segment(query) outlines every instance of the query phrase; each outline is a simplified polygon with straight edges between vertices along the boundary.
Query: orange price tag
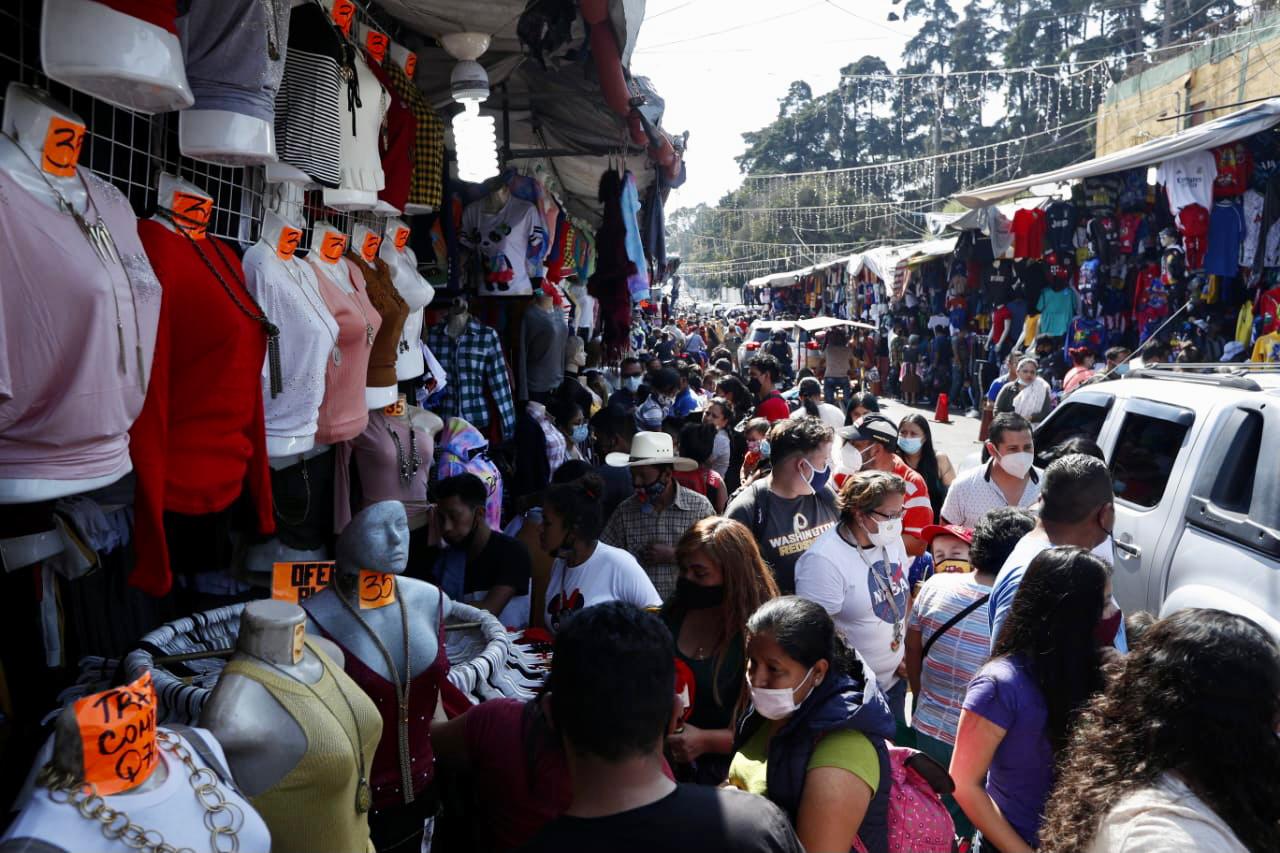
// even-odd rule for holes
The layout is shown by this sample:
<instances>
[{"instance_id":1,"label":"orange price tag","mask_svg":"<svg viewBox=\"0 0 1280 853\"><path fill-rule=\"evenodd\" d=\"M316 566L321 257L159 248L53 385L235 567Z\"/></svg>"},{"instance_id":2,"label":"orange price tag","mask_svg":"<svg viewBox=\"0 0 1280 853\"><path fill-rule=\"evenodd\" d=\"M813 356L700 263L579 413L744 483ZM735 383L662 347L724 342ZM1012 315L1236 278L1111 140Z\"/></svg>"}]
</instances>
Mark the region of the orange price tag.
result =
<instances>
[{"instance_id":1,"label":"orange price tag","mask_svg":"<svg viewBox=\"0 0 1280 853\"><path fill-rule=\"evenodd\" d=\"M278 562L273 564L272 577L272 599L298 604L329 586L332 582L334 565L334 561L320 562Z\"/></svg>"},{"instance_id":2,"label":"orange price tag","mask_svg":"<svg viewBox=\"0 0 1280 853\"><path fill-rule=\"evenodd\" d=\"M345 35L349 35L355 11L355 6L352 0L333 0L331 12L331 16L334 22Z\"/></svg>"},{"instance_id":3,"label":"orange price tag","mask_svg":"<svg viewBox=\"0 0 1280 853\"><path fill-rule=\"evenodd\" d=\"M293 257L299 245L302 234L302 230L286 226L281 229L276 249L278 257L282 260L288 260Z\"/></svg>"},{"instance_id":4,"label":"orange price tag","mask_svg":"<svg viewBox=\"0 0 1280 853\"><path fill-rule=\"evenodd\" d=\"M335 232L329 232L324 235L320 250L320 254L323 259L330 263L336 263L342 255L345 250L347 243L347 237L341 233Z\"/></svg>"},{"instance_id":5,"label":"orange price tag","mask_svg":"<svg viewBox=\"0 0 1280 853\"><path fill-rule=\"evenodd\" d=\"M410 235L410 228L402 226L397 228L393 238L393 244L398 251L403 251L407 245L408 239Z\"/></svg>"},{"instance_id":6,"label":"orange price tag","mask_svg":"<svg viewBox=\"0 0 1280 853\"><path fill-rule=\"evenodd\" d=\"M82 741L84 781L94 786L99 795L109 795L132 789L146 780L154 770L157 762L156 745L156 698L149 670L131 684L88 696L74 703L74 712Z\"/></svg>"},{"instance_id":7,"label":"orange price tag","mask_svg":"<svg viewBox=\"0 0 1280 853\"><path fill-rule=\"evenodd\" d=\"M405 58L404 67L404 74L412 81L415 73L417 61L417 56L415 52L409 52Z\"/></svg>"},{"instance_id":8,"label":"orange price tag","mask_svg":"<svg viewBox=\"0 0 1280 853\"><path fill-rule=\"evenodd\" d=\"M402 417L405 413L407 409L407 395L403 394L399 394L396 403L384 407L383 412L386 416L395 417Z\"/></svg>"},{"instance_id":9,"label":"orange price tag","mask_svg":"<svg viewBox=\"0 0 1280 853\"><path fill-rule=\"evenodd\" d=\"M62 177L73 176L80 156L86 126L57 117L52 117L49 122L42 150L42 168L47 172Z\"/></svg>"},{"instance_id":10,"label":"orange price tag","mask_svg":"<svg viewBox=\"0 0 1280 853\"><path fill-rule=\"evenodd\" d=\"M389 38L386 34L370 29L366 35L366 46L370 54L379 66L384 62L389 44Z\"/></svg>"},{"instance_id":11,"label":"orange price tag","mask_svg":"<svg viewBox=\"0 0 1280 853\"><path fill-rule=\"evenodd\" d=\"M176 225L195 239L205 239L207 227L212 207L212 200L208 197L180 191L174 191L171 208L177 215Z\"/></svg>"},{"instance_id":12,"label":"orange price tag","mask_svg":"<svg viewBox=\"0 0 1280 853\"><path fill-rule=\"evenodd\" d=\"M361 249L361 254L366 262L372 264L376 258L380 245L382 241L382 237L372 232L366 234Z\"/></svg>"},{"instance_id":13,"label":"orange price tag","mask_svg":"<svg viewBox=\"0 0 1280 853\"><path fill-rule=\"evenodd\" d=\"M359 606L361 610L378 609L394 603L396 599L396 588L395 581L396 575L388 573L361 570L359 574Z\"/></svg>"}]
</instances>

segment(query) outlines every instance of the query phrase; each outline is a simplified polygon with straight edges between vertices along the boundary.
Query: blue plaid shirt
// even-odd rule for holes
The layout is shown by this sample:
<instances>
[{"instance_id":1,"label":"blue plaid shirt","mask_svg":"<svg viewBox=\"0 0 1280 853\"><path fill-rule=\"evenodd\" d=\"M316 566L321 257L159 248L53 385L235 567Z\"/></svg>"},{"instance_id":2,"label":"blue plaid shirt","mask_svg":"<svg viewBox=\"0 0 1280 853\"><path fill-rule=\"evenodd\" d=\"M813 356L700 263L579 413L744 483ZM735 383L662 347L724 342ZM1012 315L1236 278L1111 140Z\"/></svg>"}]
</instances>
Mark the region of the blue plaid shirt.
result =
<instances>
[{"instance_id":1,"label":"blue plaid shirt","mask_svg":"<svg viewBox=\"0 0 1280 853\"><path fill-rule=\"evenodd\" d=\"M445 324L436 325L427 333L427 344L446 372L447 382L438 414L446 417L459 416L482 430L489 425L489 413L486 401L486 389L493 397L500 415L503 437L509 439L515 435L515 408L511 386L496 331L472 318L456 341L445 333Z\"/></svg>"}]
</instances>

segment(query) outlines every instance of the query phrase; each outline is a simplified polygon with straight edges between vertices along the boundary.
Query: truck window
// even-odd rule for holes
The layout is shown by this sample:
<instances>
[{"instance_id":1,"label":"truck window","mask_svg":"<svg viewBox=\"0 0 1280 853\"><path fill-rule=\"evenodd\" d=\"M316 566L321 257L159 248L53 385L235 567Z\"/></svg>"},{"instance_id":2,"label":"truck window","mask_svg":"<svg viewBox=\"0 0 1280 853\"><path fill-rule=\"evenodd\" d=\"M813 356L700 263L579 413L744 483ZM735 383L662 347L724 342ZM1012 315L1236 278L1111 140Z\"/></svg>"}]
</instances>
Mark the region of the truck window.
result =
<instances>
[{"instance_id":1,"label":"truck window","mask_svg":"<svg viewBox=\"0 0 1280 853\"><path fill-rule=\"evenodd\" d=\"M1111 459L1114 492L1117 498L1142 507L1153 507L1159 504L1189 425L1129 411L1125 416Z\"/></svg>"},{"instance_id":2,"label":"truck window","mask_svg":"<svg viewBox=\"0 0 1280 853\"><path fill-rule=\"evenodd\" d=\"M1264 425L1263 415L1255 411L1238 410L1232 413L1221 440L1230 442L1231 452L1225 455L1214 479L1210 500L1213 505L1228 512L1248 514L1251 508L1256 473L1260 463L1259 458Z\"/></svg>"},{"instance_id":3,"label":"truck window","mask_svg":"<svg viewBox=\"0 0 1280 853\"><path fill-rule=\"evenodd\" d=\"M1108 411L1107 406L1091 403L1066 401L1053 412L1051 417L1035 431L1036 466L1043 468L1051 457L1050 451L1061 443L1073 438L1081 437L1096 441L1100 433Z\"/></svg>"}]
</instances>

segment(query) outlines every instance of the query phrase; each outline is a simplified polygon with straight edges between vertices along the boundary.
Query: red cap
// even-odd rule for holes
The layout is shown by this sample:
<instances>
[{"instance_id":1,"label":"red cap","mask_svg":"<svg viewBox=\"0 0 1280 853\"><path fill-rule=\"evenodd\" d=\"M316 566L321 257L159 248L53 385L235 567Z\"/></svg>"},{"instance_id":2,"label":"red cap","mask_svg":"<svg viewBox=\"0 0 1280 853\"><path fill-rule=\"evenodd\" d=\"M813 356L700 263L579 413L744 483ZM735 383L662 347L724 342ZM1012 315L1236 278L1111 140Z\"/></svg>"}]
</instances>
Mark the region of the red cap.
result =
<instances>
[{"instance_id":1,"label":"red cap","mask_svg":"<svg viewBox=\"0 0 1280 853\"><path fill-rule=\"evenodd\" d=\"M928 545L934 538L940 535L949 535L960 539L967 544L971 544L974 533L972 529L957 525L928 525L922 529L921 537Z\"/></svg>"}]
</instances>

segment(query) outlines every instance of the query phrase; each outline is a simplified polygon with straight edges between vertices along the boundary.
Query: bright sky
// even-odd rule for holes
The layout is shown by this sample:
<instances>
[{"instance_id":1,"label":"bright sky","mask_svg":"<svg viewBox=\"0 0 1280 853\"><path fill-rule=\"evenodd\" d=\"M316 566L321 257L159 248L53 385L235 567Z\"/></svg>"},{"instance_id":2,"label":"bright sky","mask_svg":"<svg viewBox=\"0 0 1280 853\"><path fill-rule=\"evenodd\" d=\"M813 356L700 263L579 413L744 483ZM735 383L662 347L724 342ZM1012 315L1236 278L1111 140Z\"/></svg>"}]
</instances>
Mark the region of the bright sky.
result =
<instances>
[{"instance_id":1,"label":"bright sky","mask_svg":"<svg viewBox=\"0 0 1280 853\"><path fill-rule=\"evenodd\" d=\"M673 134L689 130L688 182L670 196L668 210L702 203L713 204L742 181L734 157L745 150L740 134L762 128L777 117L777 103L793 80L806 80L817 94L835 88L840 68L865 55L879 55L892 69L899 66L903 46L919 25L919 20L887 22L888 12L903 7L883 0L649 0L631 67L632 73L649 77L667 103L662 127ZM951 0L954 8L962 6L960 0Z\"/></svg>"}]
</instances>

